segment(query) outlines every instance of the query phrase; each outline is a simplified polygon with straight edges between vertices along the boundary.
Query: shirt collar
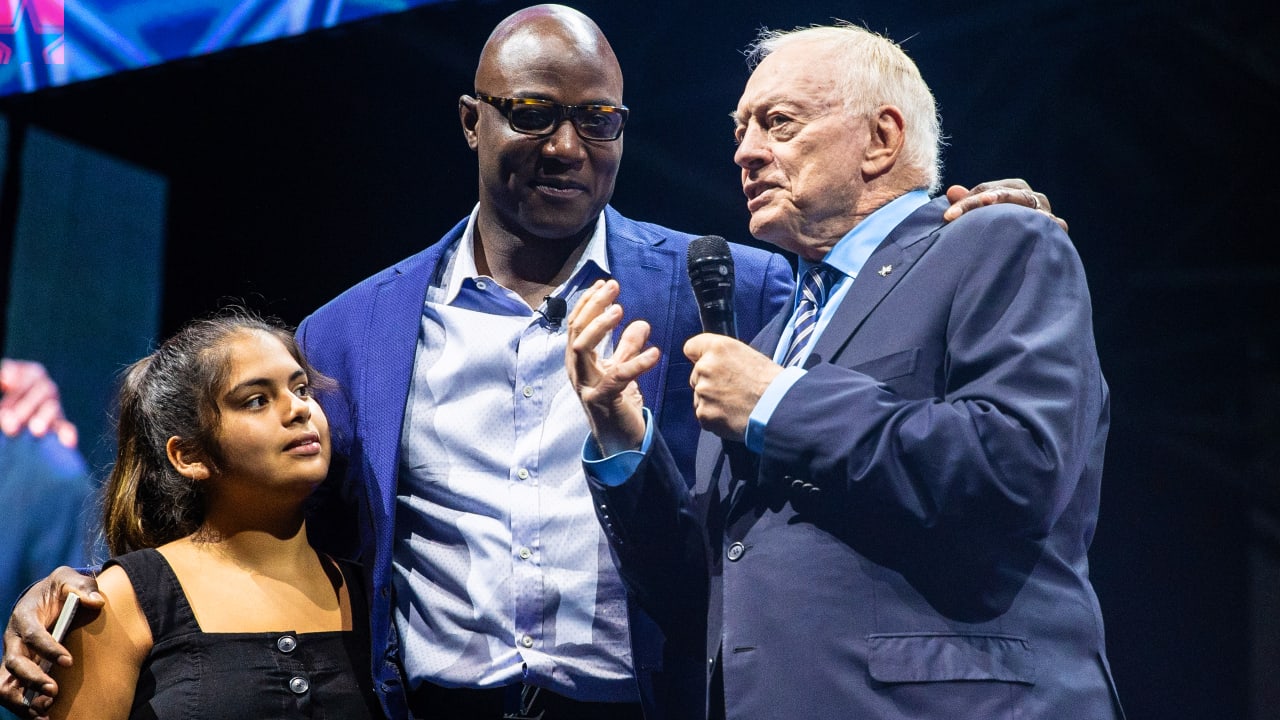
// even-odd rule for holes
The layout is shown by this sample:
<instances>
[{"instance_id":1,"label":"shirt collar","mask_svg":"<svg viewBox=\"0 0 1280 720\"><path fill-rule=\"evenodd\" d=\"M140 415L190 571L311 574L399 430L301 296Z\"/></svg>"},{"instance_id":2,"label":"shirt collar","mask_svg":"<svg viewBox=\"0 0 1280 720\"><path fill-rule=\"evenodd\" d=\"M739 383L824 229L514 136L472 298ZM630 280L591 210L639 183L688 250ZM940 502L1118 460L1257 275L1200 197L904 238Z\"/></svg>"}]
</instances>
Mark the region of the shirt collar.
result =
<instances>
[{"instance_id":1,"label":"shirt collar","mask_svg":"<svg viewBox=\"0 0 1280 720\"><path fill-rule=\"evenodd\" d=\"M444 295L442 300L443 304L453 304L465 280L480 277L476 264L474 252L474 233L480 205L477 204L470 215L464 231L453 249L444 276ZM609 273L606 239L607 233L605 216L603 211L598 217L586 247L570 275L570 279L578 276L589 263L594 263L604 275Z\"/></svg>"},{"instance_id":2,"label":"shirt collar","mask_svg":"<svg viewBox=\"0 0 1280 720\"><path fill-rule=\"evenodd\" d=\"M931 200L925 190L914 190L896 198L887 204L876 210L842 237L821 261L834 267L850 277L856 277L866 261L892 230L912 213ZM799 262L799 271L801 275L815 264L802 258Z\"/></svg>"}]
</instances>

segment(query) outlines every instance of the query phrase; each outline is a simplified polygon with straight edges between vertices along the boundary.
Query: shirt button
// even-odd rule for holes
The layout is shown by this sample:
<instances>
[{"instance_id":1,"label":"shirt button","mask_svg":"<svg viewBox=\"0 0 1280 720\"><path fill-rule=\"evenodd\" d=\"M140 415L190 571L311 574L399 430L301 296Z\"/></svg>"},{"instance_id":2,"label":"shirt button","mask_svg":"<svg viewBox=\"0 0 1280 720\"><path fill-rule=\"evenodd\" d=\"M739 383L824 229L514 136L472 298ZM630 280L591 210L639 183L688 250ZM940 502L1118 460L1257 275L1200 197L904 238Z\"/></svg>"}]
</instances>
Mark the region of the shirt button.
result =
<instances>
[{"instance_id":1,"label":"shirt button","mask_svg":"<svg viewBox=\"0 0 1280 720\"><path fill-rule=\"evenodd\" d=\"M528 479L530 475L529 471L525 468L521 468L517 471L517 475L519 479L524 480Z\"/></svg>"},{"instance_id":2,"label":"shirt button","mask_svg":"<svg viewBox=\"0 0 1280 720\"><path fill-rule=\"evenodd\" d=\"M532 648L534 644L534 639L528 635L524 635L520 640L521 645L527 648Z\"/></svg>"},{"instance_id":3,"label":"shirt button","mask_svg":"<svg viewBox=\"0 0 1280 720\"><path fill-rule=\"evenodd\" d=\"M530 549L526 547L520 547L518 554L521 559L526 560L531 559L532 553Z\"/></svg>"},{"instance_id":4,"label":"shirt button","mask_svg":"<svg viewBox=\"0 0 1280 720\"><path fill-rule=\"evenodd\" d=\"M480 290L485 290L487 287L487 283L482 280L477 280L475 283L476 288Z\"/></svg>"},{"instance_id":5,"label":"shirt button","mask_svg":"<svg viewBox=\"0 0 1280 720\"><path fill-rule=\"evenodd\" d=\"M290 653L296 648L297 642L294 637L285 635L277 639L277 646L280 651L284 653Z\"/></svg>"},{"instance_id":6,"label":"shirt button","mask_svg":"<svg viewBox=\"0 0 1280 720\"><path fill-rule=\"evenodd\" d=\"M304 677L296 676L289 681L289 689L294 693L300 695L306 693L309 689L309 683Z\"/></svg>"},{"instance_id":7,"label":"shirt button","mask_svg":"<svg viewBox=\"0 0 1280 720\"><path fill-rule=\"evenodd\" d=\"M522 393L525 398L529 398L533 396L535 390L530 386L524 386Z\"/></svg>"},{"instance_id":8,"label":"shirt button","mask_svg":"<svg viewBox=\"0 0 1280 720\"><path fill-rule=\"evenodd\" d=\"M730 561L736 561L741 558L745 551L745 546L740 542L734 542L728 549L727 556Z\"/></svg>"}]
</instances>

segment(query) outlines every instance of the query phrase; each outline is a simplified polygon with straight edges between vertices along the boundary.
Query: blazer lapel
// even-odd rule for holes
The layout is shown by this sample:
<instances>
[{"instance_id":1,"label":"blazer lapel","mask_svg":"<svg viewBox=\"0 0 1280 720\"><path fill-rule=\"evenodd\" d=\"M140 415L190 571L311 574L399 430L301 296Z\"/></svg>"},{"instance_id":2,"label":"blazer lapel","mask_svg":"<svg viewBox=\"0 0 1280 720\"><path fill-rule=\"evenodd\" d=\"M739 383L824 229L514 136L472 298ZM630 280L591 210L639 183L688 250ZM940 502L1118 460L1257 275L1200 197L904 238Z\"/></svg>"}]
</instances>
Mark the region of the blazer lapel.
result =
<instances>
[{"instance_id":1,"label":"blazer lapel","mask_svg":"<svg viewBox=\"0 0 1280 720\"><path fill-rule=\"evenodd\" d=\"M772 355L776 350L783 331L790 319L791 312L778 312L750 343L753 348L767 355Z\"/></svg>"},{"instance_id":2,"label":"blazer lapel","mask_svg":"<svg viewBox=\"0 0 1280 720\"><path fill-rule=\"evenodd\" d=\"M387 279L380 283L368 315L364 337L365 369L362 391L357 396L368 401L356 409L357 437L365 438L364 453L377 482L369 484L371 507L388 519L393 515L397 484L400 438L412 375L426 291L438 269L439 261L460 235L464 222L424 252L397 265Z\"/></svg>"},{"instance_id":3,"label":"blazer lapel","mask_svg":"<svg viewBox=\"0 0 1280 720\"><path fill-rule=\"evenodd\" d=\"M620 282L619 302L625 313L624 321L614 333L613 339L616 344L626 324L641 317L650 323L649 344L659 348L662 354L658 366L640 377L638 383L646 405L657 417L661 417L667 373L670 366L672 353L679 353L681 348L672 346L672 330L675 325L676 302L673 296L681 286L681 260L675 252L663 246L665 238L658 234L642 232L639 227L610 208L606 208L607 226L607 248L611 275Z\"/></svg>"},{"instance_id":4,"label":"blazer lapel","mask_svg":"<svg viewBox=\"0 0 1280 720\"><path fill-rule=\"evenodd\" d=\"M936 238L936 230L943 224L941 213L948 205L945 196L928 203L910 215L892 231L867 260L841 304L818 340L805 364L807 368L835 358L848 343L853 335L873 310L910 270Z\"/></svg>"}]
</instances>

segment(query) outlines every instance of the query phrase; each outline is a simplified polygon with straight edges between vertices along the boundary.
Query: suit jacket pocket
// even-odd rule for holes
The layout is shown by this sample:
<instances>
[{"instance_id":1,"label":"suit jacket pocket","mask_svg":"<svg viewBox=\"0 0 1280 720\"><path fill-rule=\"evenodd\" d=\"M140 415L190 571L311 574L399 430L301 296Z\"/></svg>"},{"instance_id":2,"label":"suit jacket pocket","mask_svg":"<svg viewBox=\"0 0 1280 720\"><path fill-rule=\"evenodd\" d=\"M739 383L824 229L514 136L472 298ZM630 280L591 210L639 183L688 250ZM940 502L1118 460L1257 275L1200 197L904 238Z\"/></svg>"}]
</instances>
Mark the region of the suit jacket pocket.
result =
<instances>
[{"instance_id":1,"label":"suit jacket pocket","mask_svg":"<svg viewBox=\"0 0 1280 720\"><path fill-rule=\"evenodd\" d=\"M897 352L853 365L849 369L862 373L882 382L912 374L915 370L920 352L919 347Z\"/></svg>"},{"instance_id":2,"label":"suit jacket pocket","mask_svg":"<svg viewBox=\"0 0 1280 720\"><path fill-rule=\"evenodd\" d=\"M869 671L874 680L885 683L954 681L1000 681L1034 685L1036 678L1035 656L1029 642L1024 638L1008 635L944 633L869 634Z\"/></svg>"}]
</instances>

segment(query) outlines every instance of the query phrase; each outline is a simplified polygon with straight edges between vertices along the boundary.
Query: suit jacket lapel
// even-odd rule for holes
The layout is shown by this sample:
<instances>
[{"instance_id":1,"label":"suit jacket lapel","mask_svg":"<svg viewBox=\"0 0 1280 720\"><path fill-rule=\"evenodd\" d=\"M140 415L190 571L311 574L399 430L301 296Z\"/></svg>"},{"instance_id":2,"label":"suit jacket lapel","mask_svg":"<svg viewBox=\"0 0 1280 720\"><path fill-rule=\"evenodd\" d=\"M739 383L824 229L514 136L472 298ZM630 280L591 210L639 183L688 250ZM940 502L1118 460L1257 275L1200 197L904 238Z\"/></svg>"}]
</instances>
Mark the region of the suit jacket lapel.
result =
<instances>
[{"instance_id":1,"label":"suit jacket lapel","mask_svg":"<svg viewBox=\"0 0 1280 720\"><path fill-rule=\"evenodd\" d=\"M440 260L457 239L465 226L465 220L438 242L423 252L397 265L387 279L380 283L368 315L364 339L366 360L361 392L355 396L367 400L356 411L357 437L367 438L364 449L376 481L369 487L371 507L388 519L393 513L397 485L400 439L411 380L426 291L437 271Z\"/></svg>"},{"instance_id":2,"label":"suit jacket lapel","mask_svg":"<svg viewBox=\"0 0 1280 720\"><path fill-rule=\"evenodd\" d=\"M660 235L642 232L639 226L623 217L611 208L606 208L607 228L607 247L611 275L619 281L621 288L618 302L625 311L624 321L614 333L613 339L616 344L627 323L640 318L647 319L651 328L649 343L662 351L659 366L639 377L638 384L646 405L656 416L661 417L667 373L673 353L681 353L681 347L672 347L676 305L673 295L683 280L680 274L682 258L675 252L663 246L665 238Z\"/></svg>"},{"instance_id":3,"label":"suit jacket lapel","mask_svg":"<svg viewBox=\"0 0 1280 720\"><path fill-rule=\"evenodd\" d=\"M948 203L944 197L928 203L910 215L892 231L867 260L855 281L816 343L813 351L806 362L806 367L834 359L844 348L869 314L910 270L913 265L931 245L936 236L936 231L943 223L941 216Z\"/></svg>"},{"instance_id":4,"label":"suit jacket lapel","mask_svg":"<svg viewBox=\"0 0 1280 720\"><path fill-rule=\"evenodd\" d=\"M771 356L775 352L783 331L790 319L791 312L778 312L765 326L750 343L753 348L763 353Z\"/></svg>"}]
</instances>

